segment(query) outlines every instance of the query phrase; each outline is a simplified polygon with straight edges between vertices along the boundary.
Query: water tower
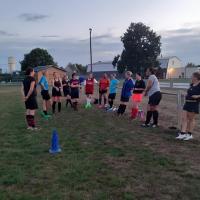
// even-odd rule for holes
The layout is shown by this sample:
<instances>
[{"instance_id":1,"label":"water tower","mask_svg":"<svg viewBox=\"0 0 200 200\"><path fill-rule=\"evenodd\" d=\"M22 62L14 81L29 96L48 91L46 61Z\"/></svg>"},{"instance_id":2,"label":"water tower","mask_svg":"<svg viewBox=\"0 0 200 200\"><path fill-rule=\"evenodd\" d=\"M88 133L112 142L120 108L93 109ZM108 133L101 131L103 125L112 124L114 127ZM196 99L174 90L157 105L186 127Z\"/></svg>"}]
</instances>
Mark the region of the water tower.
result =
<instances>
[{"instance_id":1,"label":"water tower","mask_svg":"<svg viewBox=\"0 0 200 200\"><path fill-rule=\"evenodd\" d=\"M16 61L14 57L8 57L8 73L12 74L16 69Z\"/></svg>"}]
</instances>

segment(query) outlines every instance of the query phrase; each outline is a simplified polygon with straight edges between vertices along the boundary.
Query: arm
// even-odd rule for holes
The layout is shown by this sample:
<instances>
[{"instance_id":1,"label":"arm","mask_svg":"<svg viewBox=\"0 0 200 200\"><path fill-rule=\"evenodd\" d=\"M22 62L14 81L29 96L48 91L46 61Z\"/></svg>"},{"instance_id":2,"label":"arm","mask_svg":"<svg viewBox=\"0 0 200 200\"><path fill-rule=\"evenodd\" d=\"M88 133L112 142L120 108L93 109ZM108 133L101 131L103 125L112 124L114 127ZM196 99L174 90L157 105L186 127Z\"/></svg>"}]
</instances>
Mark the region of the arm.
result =
<instances>
[{"instance_id":1,"label":"arm","mask_svg":"<svg viewBox=\"0 0 200 200\"><path fill-rule=\"evenodd\" d=\"M28 99L33 92L35 85L35 81L32 81L30 87L29 91L26 97L25 96L25 101Z\"/></svg>"},{"instance_id":2,"label":"arm","mask_svg":"<svg viewBox=\"0 0 200 200\"><path fill-rule=\"evenodd\" d=\"M148 79L146 87L144 91L144 95L146 96L149 90L150 90L152 86L152 82L153 81L149 80Z\"/></svg>"}]
</instances>

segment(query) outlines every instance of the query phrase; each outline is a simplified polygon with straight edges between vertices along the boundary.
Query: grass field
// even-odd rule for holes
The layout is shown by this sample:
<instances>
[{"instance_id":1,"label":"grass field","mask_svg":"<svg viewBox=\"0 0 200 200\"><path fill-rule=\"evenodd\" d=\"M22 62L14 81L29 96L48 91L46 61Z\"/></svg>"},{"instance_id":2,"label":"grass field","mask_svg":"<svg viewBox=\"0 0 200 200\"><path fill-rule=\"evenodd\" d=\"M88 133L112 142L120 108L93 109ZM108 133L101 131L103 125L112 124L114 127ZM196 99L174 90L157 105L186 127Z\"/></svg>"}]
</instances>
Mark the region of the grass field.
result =
<instances>
[{"instance_id":1,"label":"grass field","mask_svg":"<svg viewBox=\"0 0 200 200\"><path fill-rule=\"evenodd\" d=\"M53 117L53 120L45 121L37 114L37 120L42 129L38 132L30 132L25 129L24 112L24 106L21 101L19 87L0 87L0 200L128 200L137 199L146 200L150 199L155 200L200 200L200 158L199 153L200 147L200 143L199 139L189 142L179 142L174 140L175 132L167 129L164 125L156 130L139 128L140 122L131 122L125 118L118 118L109 113L93 108L90 112L82 109L78 112L73 112L70 108L64 109L62 113ZM51 155L47 152L50 146L51 131L56 128L59 134L62 153L57 155ZM161 115L161 119L170 120L174 121L174 116L176 112L174 105L166 106L170 99L164 99L162 105L166 112ZM167 110L169 114L165 117Z\"/></svg>"}]
</instances>

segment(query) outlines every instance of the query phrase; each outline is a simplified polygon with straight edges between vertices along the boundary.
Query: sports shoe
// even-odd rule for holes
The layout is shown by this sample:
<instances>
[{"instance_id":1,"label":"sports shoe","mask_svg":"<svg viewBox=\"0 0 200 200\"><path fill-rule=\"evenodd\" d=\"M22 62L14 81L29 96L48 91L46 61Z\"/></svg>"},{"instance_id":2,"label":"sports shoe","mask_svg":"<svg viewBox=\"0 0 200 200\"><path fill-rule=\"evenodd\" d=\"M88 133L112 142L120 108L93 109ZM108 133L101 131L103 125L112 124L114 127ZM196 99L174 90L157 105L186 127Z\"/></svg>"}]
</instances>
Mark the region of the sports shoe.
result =
<instances>
[{"instance_id":1,"label":"sports shoe","mask_svg":"<svg viewBox=\"0 0 200 200\"><path fill-rule=\"evenodd\" d=\"M34 130L33 127L27 127L27 130Z\"/></svg>"},{"instance_id":2,"label":"sports shoe","mask_svg":"<svg viewBox=\"0 0 200 200\"><path fill-rule=\"evenodd\" d=\"M184 140L187 136L189 134L183 134L181 133L180 135L175 138L178 140Z\"/></svg>"},{"instance_id":3,"label":"sports shoe","mask_svg":"<svg viewBox=\"0 0 200 200\"><path fill-rule=\"evenodd\" d=\"M109 108L108 107L107 112L112 112L113 110L113 108Z\"/></svg>"},{"instance_id":4,"label":"sports shoe","mask_svg":"<svg viewBox=\"0 0 200 200\"><path fill-rule=\"evenodd\" d=\"M149 128L150 126L150 124L142 124L141 127L145 128Z\"/></svg>"},{"instance_id":5,"label":"sports shoe","mask_svg":"<svg viewBox=\"0 0 200 200\"><path fill-rule=\"evenodd\" d=\"M152 124L151 127L154 128L158 128L158 125L154 124Z\"/></svg>"},{"instance_id":6,"label":"sports shoe","mask_svg":"<svg viewBox=\"0 0 200 200\"><path fill-rule=\"evenodd\" d=\"M116 112L118 110L115 106L115 108L113 108L113 112Z\"/></svg>"},{"instance_id":7,"label":"sports shoe","mask_svg":"<svg viewBox=\"0 0 200 200\"><path fill-rule=\"evenodd\" d=\"M190 134L186 134L186 137L182 140L187 141L194 139L192 138L194 137Z\"/></svg>"}]
</instances>

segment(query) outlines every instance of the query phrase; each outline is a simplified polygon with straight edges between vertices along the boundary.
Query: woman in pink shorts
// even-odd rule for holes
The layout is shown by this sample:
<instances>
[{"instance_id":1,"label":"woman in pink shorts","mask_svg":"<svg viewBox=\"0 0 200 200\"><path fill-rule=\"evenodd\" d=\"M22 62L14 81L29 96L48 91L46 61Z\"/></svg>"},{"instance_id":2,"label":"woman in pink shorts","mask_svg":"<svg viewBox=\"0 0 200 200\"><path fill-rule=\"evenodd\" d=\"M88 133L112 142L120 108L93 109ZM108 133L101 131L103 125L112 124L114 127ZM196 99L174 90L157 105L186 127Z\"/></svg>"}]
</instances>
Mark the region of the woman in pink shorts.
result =
<instances>
[{"instance_id":1,"label":"woman in pink shorts","mask_svg":"<svg viewBox=\"0 0 200 200\"><path fill-rule=\"evenodd\" d=\"M136 73L136 80L133 92L132 99L133 104L131 114L131 119L135 119L137 117L138 113L139 105L142 101L143 97L143 92L145 88L145 83L140 73Z\"/></svg>"}]
</instances>

